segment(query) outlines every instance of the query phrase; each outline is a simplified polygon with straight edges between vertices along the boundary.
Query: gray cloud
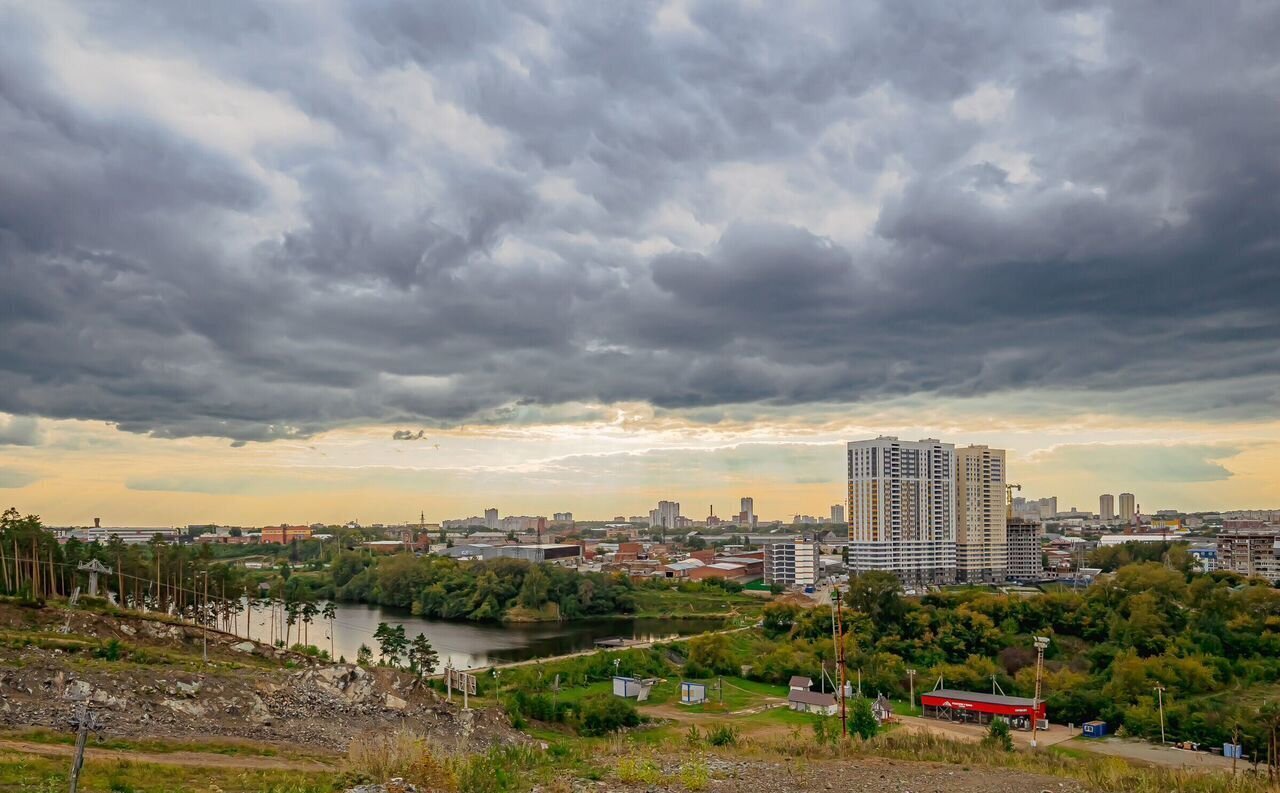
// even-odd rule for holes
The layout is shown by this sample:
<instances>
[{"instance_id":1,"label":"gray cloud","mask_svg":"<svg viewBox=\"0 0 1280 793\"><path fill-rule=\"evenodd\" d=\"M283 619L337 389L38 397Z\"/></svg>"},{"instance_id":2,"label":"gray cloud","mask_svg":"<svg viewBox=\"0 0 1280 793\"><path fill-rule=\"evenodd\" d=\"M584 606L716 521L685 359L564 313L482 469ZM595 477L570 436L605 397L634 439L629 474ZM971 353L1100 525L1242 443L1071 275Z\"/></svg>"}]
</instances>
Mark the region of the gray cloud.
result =
<instances>
[{"instance_id":1,"label":"gray cloud","mask_svg":"<svg viewBox=\"0 0 1280 793\"><path fill-rule=\"evenodd\" d=\"M52 3L0 11L10 42L0 57L0 225L0 412L107 420L130 432L272 441L366 420L434 425L518 416L525 406L634 399L678 409L1054 391L1085 395L1093 410L1157 409L1189 418L1274 414L1280 392L1280 89L1274 79L1280 10L1271 6L1123 3L909 6L898 3L835 3L802 11L709 2L674 5L418 3L384 1L324 15L311 8L227 2L214 15L175 5L140 21L127 5L66 6L82 27L69 38Z\"/></svg>"},{"instance_id":2,"label":"gray cloud","mask_svg":"<svg viewBox=\"0 0 1280 793\"><path fill-rule=\"evenodd\" d=\"M1234 457L1242 451L1233 447L1196 444L1162 445L1141 444L1109 445L1073 445L1057 447L1046 454L1037 456L1036 462L1051 463L1055 468L1085 472L1102 481L1115 482L1134 481L1165 483L1191 483L1227 480L1234 474L1218 461Z\"/></svg>"},{"instance_id":3,"label":"gray cloud","mask_svg":"<svg viewBox=\"0 0 1280 793\"><path fill-rule=\"evenodd\" d=\"M0 467L0 489L22 488L39 480L39 477L24 471L10 468Z\"/></svg>"},{"instance_id":4,"label":"gray cloud","mask_svg":"<svg viewBox=\"0 0 1280 793\"><path fill-rule=\"evenodd\" d=\"M43 436L38 422L35 418L27 416L12 416L7 418L0 417L0 446L6 445L23 446L34 446L40 443Z\"/></svg>"}]
</instances>

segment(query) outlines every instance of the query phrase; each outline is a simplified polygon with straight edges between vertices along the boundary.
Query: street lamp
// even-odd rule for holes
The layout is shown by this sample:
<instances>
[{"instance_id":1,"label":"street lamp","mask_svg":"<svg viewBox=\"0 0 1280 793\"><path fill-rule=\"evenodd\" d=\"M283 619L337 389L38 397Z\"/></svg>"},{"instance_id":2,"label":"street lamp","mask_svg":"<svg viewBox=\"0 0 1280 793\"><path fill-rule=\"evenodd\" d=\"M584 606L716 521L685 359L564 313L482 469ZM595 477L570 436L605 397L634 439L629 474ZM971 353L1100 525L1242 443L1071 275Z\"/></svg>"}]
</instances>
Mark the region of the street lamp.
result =
<instances>
[{"instance_id":1,"label":"street lamp","mask_svg":"<svg viewBox=\"0 0 1280 793\"><path fill-rule=\"evenodd\" d=\"M1037 636L1033 638L1037 653L1036 676L1032 710L1032 736L1030 744L1033 749L1037 747L1036 737L1038 728L1039 716L1039 703L1040 699L1044 652L1050 642L1050 638Z\"/></svg>"}]
</instances>

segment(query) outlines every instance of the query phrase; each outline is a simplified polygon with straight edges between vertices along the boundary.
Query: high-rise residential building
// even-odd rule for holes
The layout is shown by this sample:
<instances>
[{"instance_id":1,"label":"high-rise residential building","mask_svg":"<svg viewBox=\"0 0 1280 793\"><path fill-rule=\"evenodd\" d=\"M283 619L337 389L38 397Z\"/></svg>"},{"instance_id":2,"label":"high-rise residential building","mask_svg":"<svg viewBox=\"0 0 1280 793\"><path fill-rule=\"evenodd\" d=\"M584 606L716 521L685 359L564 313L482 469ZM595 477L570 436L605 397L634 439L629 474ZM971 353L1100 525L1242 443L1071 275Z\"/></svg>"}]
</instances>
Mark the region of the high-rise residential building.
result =
<instances>
[{"instance_id":1,"label":"high-rise residential building","mask_svg":"<svg viewBox=\"0 0 1280 793\"><path fill-rule=\"evenodd\" d=\"M787 586L807 586L815 584L820 574L819 545L816 540L804 538L765 543L764 548L764 580L766 584L778 583Z\"/></svg>"},{"instance_id":2,"label":"high-rise residential building","mask_svg":"<svg viewBox=\"0 0 1280 793\"><path fill-rule=\"evenodd\" d=\"M1007 549L1007 564L1006 575L1009 580L1024 582L1037 581L1043 578L1042 551L1043 526L1040 522L1019 517L1007 519L1006 527Z\"/></svg>"},{"instance_id":3,"label":"high-rise residential building","mask_svg":"<svg viewBox=\"0 0 1280 793\"><path fill-rule=\"evenodd\" d=\"M909 584L946 584L954 581L956 566L956 520L955 505L956 457L954 445L930 439L913 442L886 436L847 443L849 563L852 572L879 570L892 572Z\"/></svg>"},{"instance_id":4,"label":"high-rise residential building","mask_svg":"<svg viewBox=\"0 0 1280 793\"><path fill-rule=\"evenodd\" d=\"M1006 529L1005 451L981 445L955 449L956 485L956 563L958 580L968 582L999 582L1005 579L1008 559Z\"/></svg>"},{"instance_id":5,"label":"high-rise residential building","mask_svg":"<svg viewBox=\"0 0 1280 793\"><path fill-rule=\"evenodd\" d=\"M494 508L486 508L484 516L484 524L487 529L497 529L499 525L498 509Z\"/></svg>"},{"instance_id":6,"label":"high-rise residential building","mask_svg":"<svg viewBox=\"0 0 1280 793\"><path fill-rule=\"evenodd\" d=\"M1280 585L1280 527L1261 525L1253 525L1248 522L1227 520L1217 536L1216 565L1218 570L1226 570L1243 576L1263 578Z\"/></svg>"},{"instance_id":7,"label":"high-rise residential building","mask_svg":"<svg viewBox=\"0 0 1280 793\"><path fill-rule=\"evenodd\" d=\"M845 523L845 509L844 505L836 504L831 506L830 511L831 523L838 524Z\"/></svg>"},{"instance_id":8,"label":"high-rise residential building","mask_svg":"<svg viewBox=\"0 0 1280 793\"><path fill-rule=\"evenodd\" d=\"M662 527L668 529L676 529L680 512L680 503L665 500L659 502L656 509L650 511L649 523L651 527Z\"/></svg>"},{"instance_id":9,"label":"high-rise residential building","mask_svg":"<svg viewBox=\"0 0 1280 793\"><path fill-rule=\"evenodd\" d=\"M1110 494L1102 494L1099 499L1099 518L1101 522L1106 524L1113 523L1116 517L1114 496Z\"/></svg>"},{"instance_id":10,"label":"high-rise residential building","mask_svg":"<svg viewBox=\"0 0 1280 793\"><path fill-rule=\"evenodd\" d=\"M1121 493L1118 498L1119 502L1119 517L1122 523L1131 523L1135 515L1135 496L1131 493Z\"/></svg>"},{"instance_id":11,"label":"high-rise residential building","mask_svg":"<svg viewBox=\"0 0 1280 793\"><path fill-rule=\"evenodd\" d=\"M755 527L757 520L754 511L754 505L753 498L749 497L742 497L740 503L740 509L739 522L748 528Z\"/></svg>"},{"instance_id":12,"label":"high-rise residential building","mask_svg":"<svg viewBox=\"0 0 1280 793\"><path fill-rule=\"evenodd\" d=\"M1049 520L1054 518L1058 513L1058 500L1056 496L1038 499L1035 503L1037 507L1038 513L1041 520Z\"/></svg>"},{"instance_id":13,"label":"high-rise residential building","mask_svg":"<svg viewBox=\"0 0 1280 793\"><path fill-rule=\"evenodd\" d=\"M557 512L553 514L553 520L559 522L573 522L573 512Z\"/></svg>"}]
</instances>

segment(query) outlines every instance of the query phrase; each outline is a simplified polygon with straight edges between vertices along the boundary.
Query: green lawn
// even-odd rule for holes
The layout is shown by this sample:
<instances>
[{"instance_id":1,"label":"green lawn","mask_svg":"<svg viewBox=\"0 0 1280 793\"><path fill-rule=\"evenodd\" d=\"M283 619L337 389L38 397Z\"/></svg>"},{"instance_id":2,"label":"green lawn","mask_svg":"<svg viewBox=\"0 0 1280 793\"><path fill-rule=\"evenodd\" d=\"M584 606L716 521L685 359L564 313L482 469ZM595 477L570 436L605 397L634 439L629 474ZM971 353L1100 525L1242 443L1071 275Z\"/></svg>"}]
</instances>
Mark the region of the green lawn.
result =
<instances>
[{"instance_id":1,"label":"green lawn","mask_svg":"<svg viewBox=\"0 0 1280 793\"><path fill-rule=\"evenodd\" d=\"M697 705L680 705L691 713L723 713L736 711L764 704L766 697L786 698L787 688L748 680L739 677L724 676L723 698L717 690L717 679L692 680L673 680L663 686L663 699L653 699L653 704L679 701L679 682L700 682L707 686L707 702ZM648 703L641 703L642 708Z\"/></svg>"},{"instance_id":2,"label":"green lawn","mask_svg":"<svg viewBox=\"0 0 1280 793\"><path fill-rule=\"evenodd\" d=\"M641 588L635 592L636 607L634 616L643 617L667 618L691 617L712 618L757 617L767 602L758 597L739 593L730 593L714 588L690 592L672 588L655 589Z\"/></svg>"}]
</instances>

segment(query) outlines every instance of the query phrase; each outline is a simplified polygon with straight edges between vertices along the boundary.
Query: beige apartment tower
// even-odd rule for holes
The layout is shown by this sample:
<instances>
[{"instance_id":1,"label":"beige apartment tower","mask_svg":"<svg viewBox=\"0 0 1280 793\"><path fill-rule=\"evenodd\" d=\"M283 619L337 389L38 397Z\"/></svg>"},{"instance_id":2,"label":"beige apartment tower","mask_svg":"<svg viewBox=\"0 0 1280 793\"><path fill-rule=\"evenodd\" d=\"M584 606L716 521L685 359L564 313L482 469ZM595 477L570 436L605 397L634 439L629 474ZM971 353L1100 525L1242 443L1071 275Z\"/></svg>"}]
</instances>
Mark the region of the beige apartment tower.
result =
<instances>
[{"instance_id":1,"label":"beige apartment tower","mask_svg":"<svg viewBox=\"0 0 1280 793\"><path fill-rule=\"evenodd\" d=\"M1122 523L1131 523L1135 515L1135 496L1131 493L1121 493L1119 496L1119 517Z\"/></svg>"},{"instance_id":2,"label":"beige apartment tower","mask_svg":"<svg viewBox=\"0 0 1280 793\"><path fill-rule=\"evenodd\" d=\"M1114 496L1110 494L1102 494L1099 499L1099 518L1102 523L1107 524L1113 523L1116 517Z\"/></svg>"},{"instance_id":3,"label":"beige apartment tower","mask_svg":"<svg viewBox=\"0 0 1280 793\"><path fill-rule=\"evenodd\" d=\"M1006 578L1008 563L1007 533L1006 528L1005 451L980 445L956 449L956 547L957 579L963 582L1003 582Z\"/></svg>"}]
</instances>

